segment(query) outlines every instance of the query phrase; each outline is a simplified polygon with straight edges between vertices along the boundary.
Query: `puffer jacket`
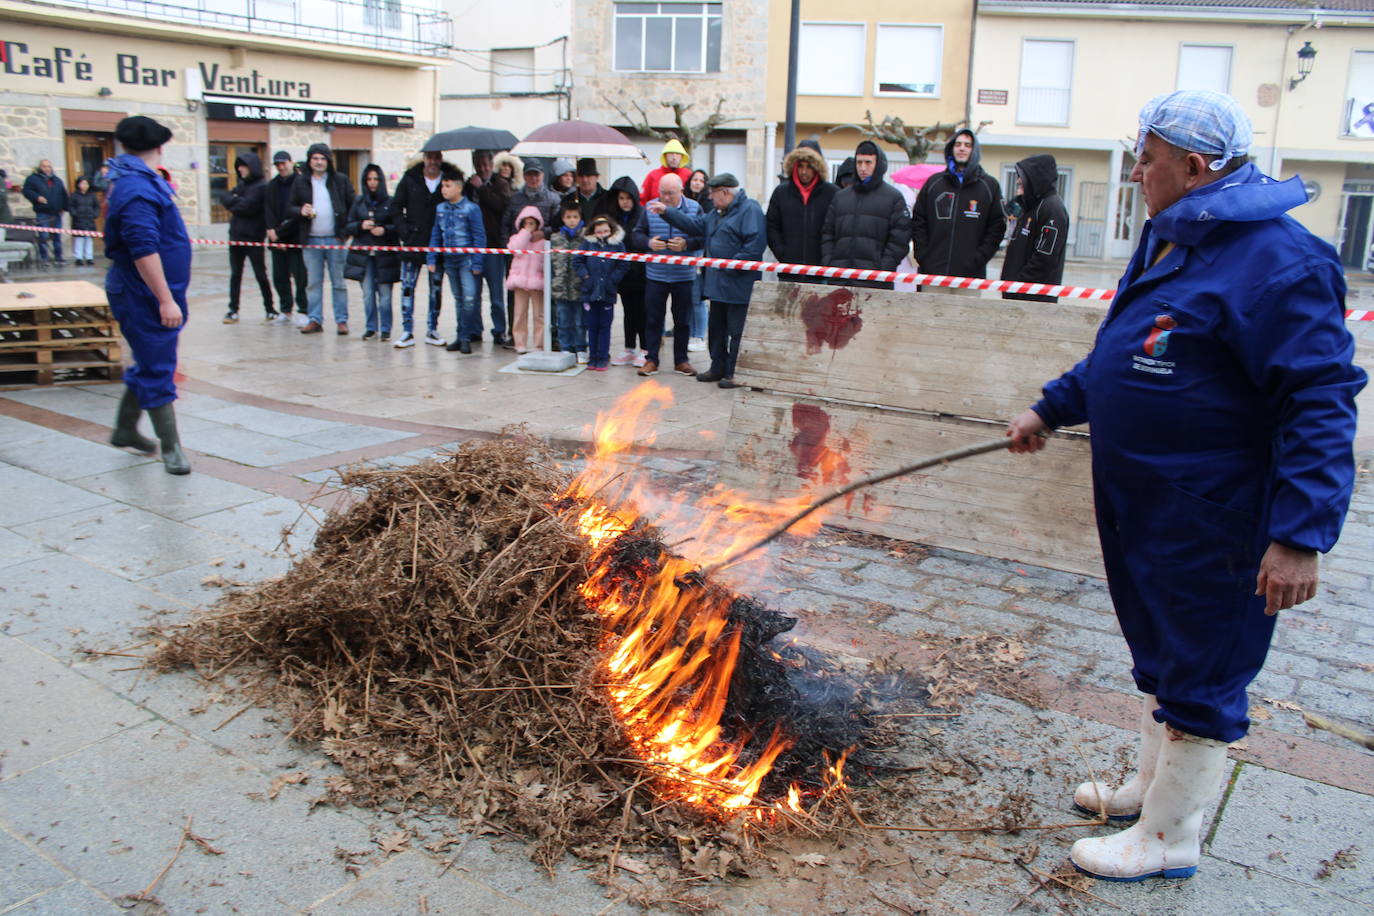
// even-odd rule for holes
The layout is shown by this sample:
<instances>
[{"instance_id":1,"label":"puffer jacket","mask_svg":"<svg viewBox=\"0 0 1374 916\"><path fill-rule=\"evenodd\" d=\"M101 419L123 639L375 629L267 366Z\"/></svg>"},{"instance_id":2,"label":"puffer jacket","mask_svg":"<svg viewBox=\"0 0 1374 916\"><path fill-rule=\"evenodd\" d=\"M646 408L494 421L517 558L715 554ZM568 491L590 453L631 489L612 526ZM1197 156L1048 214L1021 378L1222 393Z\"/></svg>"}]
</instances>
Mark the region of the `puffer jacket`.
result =
<instances>
[{"instance_id":1,"label":"puffer jacket","mask_svg":"<svg viewBox=\"0 0 1374 916\"><path fill-rule=\"evenodd\" d=\"M738 188L730 206L723 212L713 208L704 216L688 216L678 209L664 210L669 222L681 229L700 232L704 235L705 256L710 258L760 260L766 245L766 221L763 211L756 202L749 198L743 188ZM760 276L758 271L707 267L705 274L703 293L706 299L725 303L746 304L750 301L753 286Z\"/></svg>"},{"instance_id":2,"label":"puffer jacket","mask_svg":"<svg viewBox=\"0 0 1374 916\"><path fill-rule=\"evenodd\" d=\"M614 303L620 282L633 266L634 262L598 257L577 255L572 258L574 269L581 282L582 298L584 302L601 304ZM625 232L616 227L604 243L588 230L581 238L580 249L587 251L625 251Z\"/></svg>"},{"instance_id":3,"label":"puffer jacket","mask_svg":"<svg viewBox=\"0 0 1374 916\"><path fill-rule=\"evenodd\" d=\"M97 194L93 191L82 192L73 190L68 197L68 209L71 215L71 229L76 230L83 230L92 231L96 230L101 205Z\"/></svg>"},{"instance_id":4,"label":"puffer jacket","mask_svg":"<svg viewBox=\"0 0 1374 916\"><path fill-rule=\"evenodd\" d=\"M582 295L580 278L573 265L575 256L554 254L551 258L552 278L550 286L554 299L579 302L585 301ZM565 226L560 226L551 234L550 247L556 251L573 251L580 248L582 224L575 230L570 230Z\"/></svg>"},{"instance_id":5,"label":"puffer jacket","mask_svg":"<svg viewBox=\"0 0 1374 916\"><path fill-rule=\"evenodd\" d=\"M518 289L543 292L544 286L544 259L541 253L512 255L510 268L505 283L506 289ZM509 238L507 247L513 249L536 249L540 251L549 247L547 239L534 243L529 229L519 229ZM528 205L517 214L516 225L520 225L527 217L534 217L541 230L545 224L543 213L538 206Z\"/></svg>"},{"instance_id":6,"label":"puffer jacket","mask_svg":"<svg viewBox=\"0 0 1374 916\"><path fill-rule=\"evenodd\" d=\"M602 200L602 208L597 215L607 216L626 231L624 242L627 252L644 253L643 249L637 248L629 234L629 230L636 224L643 209L643 205L639 200L639 187L630 176L622 176L614 181L609 190ZM641 262L630 262L631 266L621 279L619 289L632 297L642 292L646 283L645 265ZM619 199L622 192L628 195L635 206L629 211L625 211L620 208Z\"/></svg>"},{"instance_id":7,"label":"puffer jacket","mask_svg":"<svg viewBox=\"0 0 1374 916\"><path fill-rule=\"evenodd\" d=\"M239 180L237 184L222 195L221 204L232 213L228 237L232 240L260 242L266 238L265 195L269 184L264 176L261 160L255 152L247 151L237 157L234 164L236 174L239 165L247 166L249 173L247 179Z\"/></svg>"},{"instance_id":8,"label":"puffer jacket","mask_svg":"<svg viewBox=\"0 0 1374 916\"><path fill-rule=\"evenodd\" d=\"M818 265L822 263L821 237L825 216L838 190L834 184L826 180L827 165L821 155L808 147L799 146L787 154L782 165L786 180L773 190L766 213L768 244L776 260L787 263ZM796 167L803 161L810 163L817 175L814 186L803 190L796 177Z\"/></svg>"},{"instance_id":9,"label":"puffer jacket","mask_svg":"<svg viewBox=\"0 0 1374 916\"><path fill-rule=\"evenodd\" d=\"M396 213L396 231L403 247L422 247L427 245L432 233L435 210L442 199L441 180L431 193L425 182L423 162L417 162L406 169L398 183L393 202ZM401 257L402 262L423 263L427 259L424 252L402 252ZM444 160L440 165L441 175L445 172L457 171L457 167Z\"/></svg>"},{"instance_id":10,"label":"puffer jacket","mask_svg":"<svg viewBox=\"0 0 1374 916\"><path fill-rule=\"evenodd\" d=\"M676 225L668 222L663 215L654 214L646 207L641 211L638 219L631 229L631 239L636 250L668 255L700 256L703 242L700 232L677 229ZM657 282L670 283L689 282L694 280L698 268L692 265L649 263L645 266L646 278ZM650 243L655 236L666 241L675 236L683 236L687 245L683 251L677 252L668 249L658 252L653 252ZM702 209L696 201L684 194L677 208L684 216L692 217L704 215Z\"/></svg>"},{"instance_id":11,"label":"puffer jacket","mask_svg":"<svg viewBox=\"0 0 1374 916\"><path fill-rule=\"evenodd\" d=\"M369 164L364 170L359 193L349 214L345 232L353 239L353 245L374 248L380 246L393 247L399 243L395 231L395 214L392 197L388 194L382 169L377 164ZM391 284L400 281L400 260L397 252L371 250L367 251L349 248L344 271L346 279L362 281L365 277L367 265L370 260L374 265L376 284ZM368 218L385 230L383 235L377 236L361 228L361 223ZM367 190L367 176L374 173L378 175L379 183L375 196Z\"/></svg>"},{"instance_id":12,"label":"puffer jacket","mask_svg":"<svg viewBox=\"0 0 1374 916\"><path fill-rule=\"evenodd\" d=\"M1052 155L1040 154L1022 160L1015 166L1023 184L1022 207L1006 251L1000 279L1041 283L1058 284L1062 280L1069 220L1066 208L1057 191L1058 181L1057 163ZM1002 298L1052 302L1058 301L1051 296L1004 293Z\"/></svg>"},{"instance_id":13,"label":"puffer jacket","mask_svg":"<svg viewBox=\"0 0 1374 916\"><path fill-rule=\"evenodd\" d=\"M979 278L986 277L986 265L997 251L1006 229L1006 219L1000 185L980 166L981 146L972 131L960 130L948 141L945 148L946 170L930 177L920 191L913 209L913 234L914 252L920 271L933 274ZM970 159L962 170L957 169L953 157L953 144L959 135L969 135L973 143Z\"/></svg>"},{"instance_id":14,"label":"puffer jacket","mask_svg":"<svg viewBox=\"0 0 1374 916\"><path fill-rule=\"evenodd\" d=\"M431 235L427 243L431 247L486 247L487 240L480 206L465 198L460 198L457 202L443 201L436 207ZM481 273L484 255L468 253L464 254L447 254L443 256L446 268L457 262L463 269ZM439 253L431 252L425 255L426 264L437 265Z\"/></svg>"},{"instance_id":15,"label":"puffer jacket","mask_svg":"<svg viewBox=\"0 0 1374 916\"><path fill-rule=\"evenodd\" d=\"M539 188L533 191L522 183L510 196L502 221L502 230L505 235L513 234L518 230L519 216L528 206L535 206L540 210L541 222L546 225L557 220L558 209L561 202L560 196L548 188L547 184L541 184Z\"/></svg>"},{"instance_id":16,"label":"puffer jacket","mask_svg":"<svg viewBox=\"0 0 1374 916\"><path fill-rule=\"evenodd\" d=\"M887 156L879 149L874 173L867 182L858 182L838 192L826 213L821 233L821 263L832 267L895 270L908 252L911 238L911 217L901 192L883 181L887 168Z\"/></svg>"}]
</instances>

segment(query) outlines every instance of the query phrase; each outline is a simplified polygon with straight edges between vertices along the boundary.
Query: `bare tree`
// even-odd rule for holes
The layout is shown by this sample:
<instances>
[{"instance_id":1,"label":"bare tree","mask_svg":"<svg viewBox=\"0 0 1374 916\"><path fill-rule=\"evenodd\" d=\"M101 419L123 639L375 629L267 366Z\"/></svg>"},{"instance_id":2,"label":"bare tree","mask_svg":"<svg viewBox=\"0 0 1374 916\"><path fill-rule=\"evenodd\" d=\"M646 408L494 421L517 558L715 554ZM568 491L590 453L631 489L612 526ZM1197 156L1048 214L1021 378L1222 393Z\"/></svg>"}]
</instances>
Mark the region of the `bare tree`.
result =
<instances>
[{"instance_id":1,"label":"bare tree","mask_svg":"<svg viewBox=\"0 0 1374 916\"><path fill-rule=\"evenodd\" d=\"M722 113L723 99L718 99L715 111L704 120L691 125L685 120L686 114L694 104L675 101L659 101L660 107L672 109L676 128L662 129L652 125L647 114L639 102L632 99L630 103L638 114L637 118L602 93L603 100L617 111L631 128L637 132L663 140L678 139L689 154L717 128L722 124L741 119L726 116Z\"/></svg>"},{"instance_id":2,"label":"bare tree","mask_svg":"<svg viewBox=\"0 0 1374 916\"><path fill-rule=\"evenodd\" d=\"M875 125L871 111L865 111L866 124L847 124L830 128L829 132L847 128L856 129L867 137L897 145L904 150L910 163L920 163L925 161L929 152L939 141L947 139L959 130L968 127L969 121L964 119L946 124L938 123L928 126L907 125L901 117L886 116ZM993 121L982 121L972 130L976 134Z\"/></svg>"}]
</instances>

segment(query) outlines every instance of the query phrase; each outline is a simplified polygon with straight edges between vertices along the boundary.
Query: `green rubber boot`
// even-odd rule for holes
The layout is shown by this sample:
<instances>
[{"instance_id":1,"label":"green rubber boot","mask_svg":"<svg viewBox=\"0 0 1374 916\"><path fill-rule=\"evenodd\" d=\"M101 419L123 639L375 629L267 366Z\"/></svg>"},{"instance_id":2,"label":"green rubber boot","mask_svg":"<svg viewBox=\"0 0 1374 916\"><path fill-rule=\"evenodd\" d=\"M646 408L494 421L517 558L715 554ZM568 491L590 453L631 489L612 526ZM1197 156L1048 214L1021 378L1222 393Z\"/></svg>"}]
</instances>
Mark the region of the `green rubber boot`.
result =
<instances>
[{"instance_id":1,"label":"green rubber boot","mask_svg":"<svg viewBox=\"0 0 1374 916\"><path fill-rule=\"evenodd\" d=\"M176 475L185 475L191 473L191 465L182 450L178 434L173 404L169 403L148 410L153 426L161 445L162 459L167 472Z\"/></svg>"},{"instance_id":2,"label":"green rubber boot","mask_svg":"<svg viewBox=\"0 0 1374 916\"><path fill-rule=\"evenodd\" d=\"M109 440L110 444L116 447L131 450L150 457L157 453L157 443L139 433L137 428L141 415L141 409L133 392L126 388L118 405L115 425Z\"/></svg>"}]
</instances>

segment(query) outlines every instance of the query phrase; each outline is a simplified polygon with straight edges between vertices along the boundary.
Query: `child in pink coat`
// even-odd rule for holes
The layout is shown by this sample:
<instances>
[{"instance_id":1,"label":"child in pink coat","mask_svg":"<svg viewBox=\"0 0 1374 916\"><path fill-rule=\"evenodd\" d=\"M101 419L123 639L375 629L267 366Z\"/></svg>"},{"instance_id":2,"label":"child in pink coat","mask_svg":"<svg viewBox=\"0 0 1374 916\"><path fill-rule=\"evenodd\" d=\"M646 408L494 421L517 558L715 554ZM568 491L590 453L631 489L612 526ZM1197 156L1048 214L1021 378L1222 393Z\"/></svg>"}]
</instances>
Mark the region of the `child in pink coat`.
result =
<instances>
[{"instance_id":1,"label":"child in pink coat","mask_svg":"<svg viewBox=\"0 0 1374 916\"><path fill-rule=\"evenodd\" d=\"M543 296L544 288L544 259L541 253L513 254L505 288L513 291L514 309L512 330L517 353L525 353L532 349L542 349L544 326ZM538 207L531 205L520 210L516 221L517 231L509 240L507 247L513 249L536 249L541 252L549 247L543 231L544 219ZM531 335L529 324L531 316L534 321L534 329Z\"/></svg>"}]
</instances>

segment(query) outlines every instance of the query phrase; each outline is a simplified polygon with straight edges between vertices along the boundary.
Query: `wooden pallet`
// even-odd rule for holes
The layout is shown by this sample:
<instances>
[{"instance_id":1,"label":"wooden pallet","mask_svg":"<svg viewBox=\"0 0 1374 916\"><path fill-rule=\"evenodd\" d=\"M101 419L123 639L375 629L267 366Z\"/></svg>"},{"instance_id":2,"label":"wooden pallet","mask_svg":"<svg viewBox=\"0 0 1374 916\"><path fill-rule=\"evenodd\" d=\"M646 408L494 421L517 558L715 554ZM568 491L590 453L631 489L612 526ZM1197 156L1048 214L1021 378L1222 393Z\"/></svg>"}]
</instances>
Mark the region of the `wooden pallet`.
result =
<instances>
[{"instance_id":1,"label":"wooden pallet","mask_svg":"<svg viewBox=\"0 0 1374 916\"><path fill-rule=\"evenodd\" d=\"M764 499L808 490L819 496L845 483L1002 434L1007 421L1039 398L1039 388L1089 351L1105 307L1095 303L1030 303L974 298L934 292L908 293L785 283L760 283L755 286L738 365L737 379L756 390L736 394L721 478L744 492ZM861 491L827 518L835 524L878 534L1081 573L1102 574L1092 503L1087 436L1056 437L1036 456L990 454Z\"/></svg>"},{"instance_id":2,"label":"wooden pallet","mask_svg":"<svg viewBox=\"0 0 1374 916\"><path fill-rule=\"evenodd\" d=\"M122 345L118 327L101 288L86 281L59 281L44 283L0 285L0 387L24 387L116 379L122 368Z\"/></svg>"}]
</instances>

